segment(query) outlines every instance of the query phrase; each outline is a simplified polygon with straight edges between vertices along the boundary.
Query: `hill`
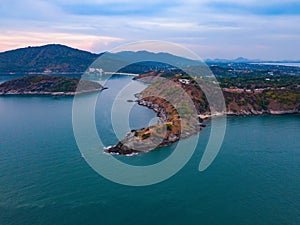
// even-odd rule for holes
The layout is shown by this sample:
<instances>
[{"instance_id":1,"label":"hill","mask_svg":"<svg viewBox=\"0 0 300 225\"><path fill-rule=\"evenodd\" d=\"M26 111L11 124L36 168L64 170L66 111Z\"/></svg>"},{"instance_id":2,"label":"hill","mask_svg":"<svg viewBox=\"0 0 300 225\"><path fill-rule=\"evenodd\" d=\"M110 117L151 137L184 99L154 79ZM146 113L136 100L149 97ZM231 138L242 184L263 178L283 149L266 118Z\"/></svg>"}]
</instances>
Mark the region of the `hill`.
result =
<instances>
[{"instance_id":1,"label":"hill","mask_svg":"<svg viewBox=\"0 0 300 225\"><path fill-rule=\"evenodd\" d=\"M0 53L0 73L41 73L45 72L54 73L59 73L63 72L70 73L80 73L86 70L91 63L99 56L89 52L71 48L67 46L56 44L50 44L45 46L35 47L30 47L13 50Z\"/></svg>"},{"instance_id":2,"label":"hill","mask_svg":"<svg viewBox=\"0 0 300 225\"><path fill-rule=\"evenodd\" d=\"M99 84L91 81L85 80L81 80L77 78L72 78L57 76L52 76L44 75L42 76L23 76L25 77L15 79L5 82L0 85L0 95L72 95L91 92L103 90L103 87ZM80 81L80 88L77 87Z\"/></svg>"}]
</instances>

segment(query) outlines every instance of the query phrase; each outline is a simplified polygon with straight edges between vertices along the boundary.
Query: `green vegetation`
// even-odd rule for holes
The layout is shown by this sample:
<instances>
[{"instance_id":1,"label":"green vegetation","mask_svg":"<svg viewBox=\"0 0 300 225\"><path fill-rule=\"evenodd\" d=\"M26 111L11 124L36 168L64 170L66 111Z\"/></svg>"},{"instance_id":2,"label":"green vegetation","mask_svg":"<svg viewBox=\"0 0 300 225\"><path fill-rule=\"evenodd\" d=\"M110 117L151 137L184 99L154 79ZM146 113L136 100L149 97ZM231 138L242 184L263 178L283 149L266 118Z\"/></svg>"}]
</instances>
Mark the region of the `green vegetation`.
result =
<instances>
[{"instance_id":1,"label":"green vegetation","mask_svg":"<svg viewBox=\"0 0 300 225\"><path fill-rule=\"evenodd\" d=\"M300 111L300 76L290 75L271 75L267 73L267 75L243 76L232 76L218 77L218 85L222 88L226 106L228 112L238 114L256 114L267 113L271 111L287 111L296 112ZM172 77L169 77L170 70L168 73L168 80L172 81L175 84L170 86L170 83L166 82L156 82L142 92L142 96L155 96L159 94L159 96L165 96L173 102L175 102L176 108L179 112L169 112L172 118L177 113L189 120L192 114L191 107L188 106L187 102L183 101L182 96L176 86L180 85L183 90L190 96L199 114L204 114L209 113L209 105L205 96L197 83L200 83L210 87L208 90L212 95L214 93L214 89L217 88L215 79L211 77L204 77L200 76L196 77L189 77L183 72L175 70ZM155 77L164 77L165 72L162 71L151 72L151 80L155 81ZM145 80L148 76L145 74L140 77ZM159 106L163 102L158 102Z\"/></svg>"},{"instance_id":2,"label":"green vegetation","mask_svg":"<svg viewBox=\"0 0 300 225\"><path fill-rule=\"evenodd\" d=\"M68 94L72 95L78 92L78 93L94 91L102 90L104 88L100 84L90 81L85 80L81 80L77 78L72 78L53 76L49 76L43 75L45 76L27 76L20 78L14 79L1 84L0 87L0 94L4 95L19 94L43 94L60 93L64 94L68 93Z\"/></svg>"},{"instance_id":3,"label":"green vegetation","mask_svg":"<svg viewBox=\"0 0 300 225\"><path fill-rule=\"evenodd\" d=\"M88 67L98 56L98 55L61 45L56 45L52 44L48 45L39 47L32 47L24 48L6 52L0 53L0 73L41 73L45 72L54 73L81 73L85 71Z\"/></svg>"},{"instance_id":4,"label":"green vegetation","mask_svg":"<svg viewBox=\"0 0 300 225\"><path fill-rule=\"evenodd\" d=\"M158 147L165 146L175 142L182 138L188 137L200 131L201 130L203 118L209 118L210 108L216 106L210 106L203 92L197 82L204 84L208 87L206 91L213 95L216 91L218 84L222 87L226 108L227 115L250 115L273 114L300 113L300 76L279 75L271 76L219 77L217 82L211 77L200 76L191 78L182 72L173 70L173 76L170 76L170 71L153 71L148 74L144 74L136 78L151 84L138 95L139 103L153 109L159 115L161 122L152 126L135 131L126 137L115 146L105 151L111 153L128 154L145 151L134 146L142 146L148 151ZM193 112L194 105L197 112ZM192 100L193 105L190 105Z\"/></svg>"},{"instance_id":5,"label":"green vegetation","mask_svg":"<svg viewBox=\"0 0 300 225\"><path fill-rule=\"evenodd\" d=\"M300 83L300 76L283 75L279 76L271 76L265 75L267 76L255 76L233 77L222 77L218 78L219 83L222 88L237 88L248 89L252 90L260 88L274 88L274 89L283 87L296 88Z\"/></svg>"}]
</instances>

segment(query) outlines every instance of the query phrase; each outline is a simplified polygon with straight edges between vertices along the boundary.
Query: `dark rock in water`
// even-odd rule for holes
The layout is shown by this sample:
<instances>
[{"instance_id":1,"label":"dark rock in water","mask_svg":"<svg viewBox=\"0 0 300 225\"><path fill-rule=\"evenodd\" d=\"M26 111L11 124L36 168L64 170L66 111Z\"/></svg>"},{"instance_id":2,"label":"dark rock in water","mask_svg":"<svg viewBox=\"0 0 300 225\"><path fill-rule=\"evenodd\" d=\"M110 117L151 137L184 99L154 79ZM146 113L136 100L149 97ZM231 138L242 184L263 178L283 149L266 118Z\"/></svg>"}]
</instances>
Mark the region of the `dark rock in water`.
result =
<instances>
[{"instance_id":1,"label":"dark rock in water","mask_svg":"<svg viewBox=\"0 0 300 225\"><path fill-rule=\"evenodd\" d=\"M132 149L129 148L125 145L121 143L123 142L119 142L117 145L104 150L104 152L112 154L127 155L129 155L141 153L143 152Z\"/></svg>"}]
</instances>

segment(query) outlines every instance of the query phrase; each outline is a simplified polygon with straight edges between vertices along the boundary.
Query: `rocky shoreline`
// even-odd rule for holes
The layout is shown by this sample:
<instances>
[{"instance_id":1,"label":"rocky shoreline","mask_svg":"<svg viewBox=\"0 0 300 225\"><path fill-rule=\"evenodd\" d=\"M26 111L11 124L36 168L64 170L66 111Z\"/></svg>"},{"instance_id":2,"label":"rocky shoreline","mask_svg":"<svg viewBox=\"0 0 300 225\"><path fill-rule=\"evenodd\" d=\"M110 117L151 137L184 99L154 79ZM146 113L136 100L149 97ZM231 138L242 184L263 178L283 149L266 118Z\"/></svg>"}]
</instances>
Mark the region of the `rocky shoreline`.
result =
<instances>
[{"instance_id":1,"label":"rocky shoreline","mask_svg":"<svg viewBox=\"0 0 300 225\"><path fill-rule=\"evenodd\" d=\"M265 110L257 111L259 110L244 111L244 110L240 112L236 112L230 111L226 112L226 115L231 116L249 116L266 115L278 115L295 114L300 114L300 110L298 109L294 109L292 110Z\"/></svg>"},{"instance_id":2,"label":"rocky shoreline","mask_svg":"<svg viewBox=\"0 0 300 225\"><path fill-rule=\"evenodd\" d=\"M205 114L199 115L200 121L201 121L198 125L198 129L195 129L194 132L190 132L184 131L180 134L174 134L170 133L158 144L153 148L151 140L148 142L144 140L137 140L136 137L138 132L147 128L143 128L138 130L133 130L127 134L125 138L117 143L115 146L112 146L104 150L104 152L112 154L125 155L129 155L129 156L137 154L145 153L160 147L167 146L174 143L178 141L182 138L187 138L201 131L202 128L206 126L204 121L214 117L222 116L223 114L213 115L209 114ZM269 115L275 115L296 114L300 114L300 110L296 109L292 110L260 110L262 111L254 110L246 111L244 110L239 112L227 111L225 114L228 116L246 116ZM149 108L156 112L157 115L160 119L161 123L165 123L169 121L168 115L165 108L155 103L142 99L136 101L138 104Z\"/></svg>"},{"instance_id":3,"label":"rocky shoreline","mask_svg":"<svg viewBox=\"0 0 300 225\"><path fill-rule=\"evenodd\" d=\"M0 92L0 96L27 96L29 95L34 96L36 95L41 96L39 95L48 96L73 96L82 94L86 94L94 92L101 91L108 88L100 88L96 89L87 91L67 92L50 92L32 91L16 91Z\"/></svg>"},{"instance_id":4,"label":"rocky shoreline","mask_svg":"<svg viewBox=\"0 0 300 225\"><path fill-rule=\"evenodd\" d=\"M183 130L181 133L177 134L171 132L167 130L165 137L161 138L155 136L150 138L142 139L137 138L139 132L142 132L150 128L144 128L137 130L133 130L126 135L124 139L120 141L114 146L109 147L104 150L105 153L115 154L122 155L129 155L129 156L137 154L145 153L164 146L168 146L178 141L183 138L187 138L200 132L202 128L206 126L203 121L199 116L199 123L195 125L195 129L187 131ZM157 116L160 120L160 124L164 124L169 123L170 119L164 107L145 99L140 99L136 101L139 105L147 107L155 112L156 112Z\"/></svg>"}]
</instances>

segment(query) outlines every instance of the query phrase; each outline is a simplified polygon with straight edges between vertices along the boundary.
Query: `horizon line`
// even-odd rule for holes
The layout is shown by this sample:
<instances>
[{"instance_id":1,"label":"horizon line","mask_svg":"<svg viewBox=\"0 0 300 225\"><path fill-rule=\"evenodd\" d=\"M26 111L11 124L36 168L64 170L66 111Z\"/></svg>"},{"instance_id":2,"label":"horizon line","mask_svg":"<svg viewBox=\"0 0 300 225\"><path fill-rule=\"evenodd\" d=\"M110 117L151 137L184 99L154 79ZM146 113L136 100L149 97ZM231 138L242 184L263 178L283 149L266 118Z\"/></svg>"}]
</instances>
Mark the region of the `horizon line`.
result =
<instances>
[{"instance_id":1,"label":"horizon line","mask_svg":"<svg viewBox=\"0 0 300 225\"><path fill-rule=\"evenodd\" d=\"M250 61L247 63L257 62L258 63L271 62L269 63L276 62L283 62L290 63L288 62L300 63L300 59L282 59L278 60L270 59L251 59L241 56L234 58L207 58L203 60L206 61L213 61L211 62L220 61L224 61L224 63L228 63L241 59L246 61ZM23 49L32 48L38 48L53 45L62 46L74 49L75 50L83 51L92 54L100 55L106 52L113 53L109 51L103 51L98 53L87 50L82 49L64 44L58 43L46 43L48 44L38 45L30 45L22 47L10 49L0 52L0 54ZM156 54L161 53L166 53L171 55L175 55L167 52L153 52L145 49L143 50L131 51L127 51L127 52L139 52L143 51ZM248 62L239 62L242 63L246 63ZM126 51L120 51L121 52L126 52ZM176 57L180 57L182 56L178 56Z\"/></svg>"}]
</instances>

